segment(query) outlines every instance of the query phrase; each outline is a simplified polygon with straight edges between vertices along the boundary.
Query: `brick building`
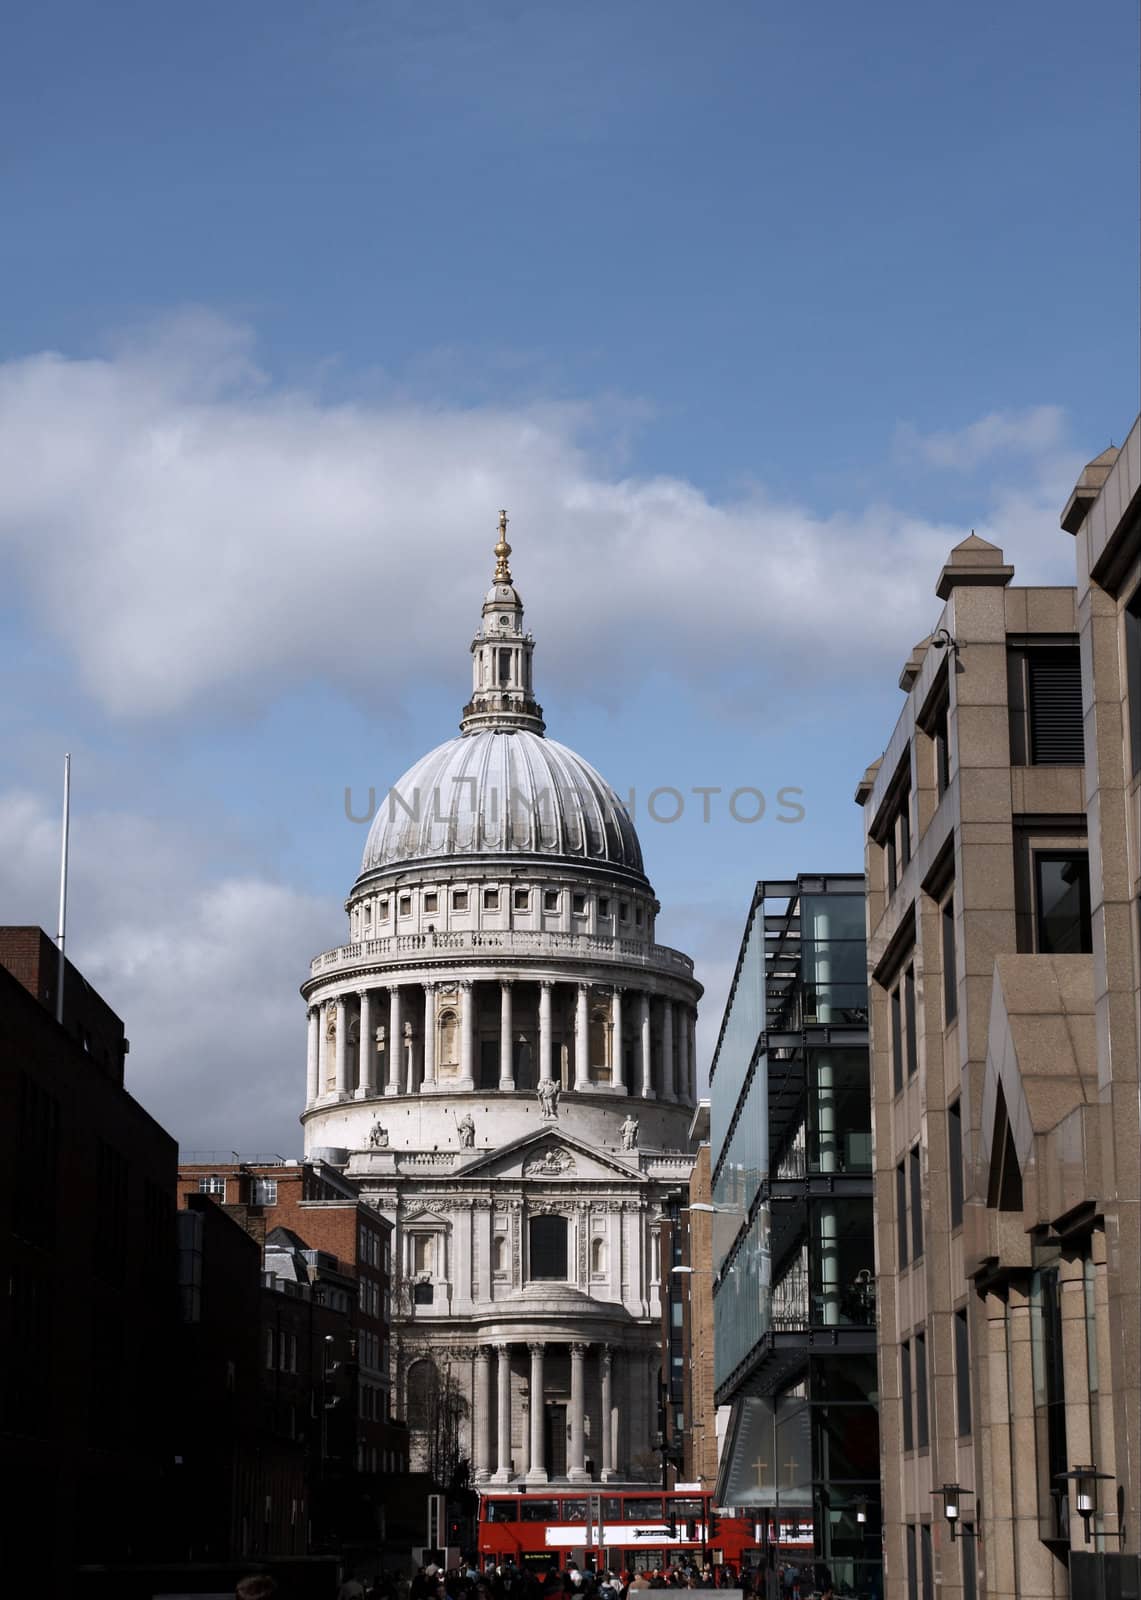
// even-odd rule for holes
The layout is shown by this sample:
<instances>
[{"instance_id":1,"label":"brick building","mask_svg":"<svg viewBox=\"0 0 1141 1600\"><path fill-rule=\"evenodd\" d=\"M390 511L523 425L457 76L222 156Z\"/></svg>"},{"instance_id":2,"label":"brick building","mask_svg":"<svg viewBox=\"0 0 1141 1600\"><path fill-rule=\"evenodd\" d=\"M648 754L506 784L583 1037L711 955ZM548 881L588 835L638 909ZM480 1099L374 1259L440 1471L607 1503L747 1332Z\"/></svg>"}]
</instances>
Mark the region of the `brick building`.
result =
<instances>
[{"instance_id":1,"label":"brick building","mask_svg":"<svg viewBox=\"0 0 1141 1600\"><path fill-rule=\"evenodd\" d=\"M684 1478L712 1490L716 1482L718 1463L717 1411L714 1395L714 1347L712 1245L712 1202L710 1148L710 1101L700 1100L690 1127L691 1144L696 1146L696 1157L688 1188L688 1222L685 1261L693 1270L686 1278L683 1298L687 1356L683 1384L683 1407L686 1420L684 1447Z\"/></svg>"},{"instance_id":2,"label":"brick building","mask_svg":"<svg viewBox=\"0 0 1141 1600\"><path fill-rule=\"evenodd\" d=\"M169 1410L171 1355L176 1323L174 1249L176 1143L122 1087L126 1040L122 1022L69 962L66 968L64 1023L54 1020L58 950L39 928L5 927L0 932L0 1268L7 1291L0 1306L0 1458L7 1480L5 1575L16 1588L33 1579L38 1593L62 1593L76 1564L143 1559L162 1549L173 1466Z\"/></svg>"}]
</instances>

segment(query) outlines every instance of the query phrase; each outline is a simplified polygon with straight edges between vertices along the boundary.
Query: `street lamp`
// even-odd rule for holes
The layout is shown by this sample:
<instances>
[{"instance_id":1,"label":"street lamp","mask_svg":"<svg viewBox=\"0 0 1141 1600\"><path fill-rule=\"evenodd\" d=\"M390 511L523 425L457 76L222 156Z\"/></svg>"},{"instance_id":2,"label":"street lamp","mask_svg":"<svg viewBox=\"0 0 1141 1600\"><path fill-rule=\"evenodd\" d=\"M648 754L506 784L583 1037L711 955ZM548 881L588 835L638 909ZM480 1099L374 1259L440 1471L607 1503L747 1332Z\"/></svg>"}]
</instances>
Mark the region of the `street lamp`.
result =
<instances>
[{"instance_id":1,"label":"street lamp","mask_svg":"<svg viewBox=\"0 0 1141 1600\"><path fill-rule=\"evenodd\" d=\"M941 1496L943 1500L943 1514L950 1527L950 1536L953 1543L957 1536L956 1530L960 1519L961 1501L964 1496L973 1497L973 1492L964 1489L957 1484L945 1484L940 1488L931 1490L932 1495Z\"/></svg>"},{"instance_id":2,"label":"street lamp","mask_svg":"<svg viewBox=\"0 0 1141 1600\"><path fill-rule=\"evenodd\" d=\"M1097 1509L1097 1485L1099 1481L1112 1481L1113 1474L1099 1472L1091 1465L1079 1465L1067 1472L1055 1475L1055 1481L1075 1483L1075 1507L1084 1524L1084 1542L1088 1544L1091 1540L1090 1522Z\"/></svg>"}]
</instances>

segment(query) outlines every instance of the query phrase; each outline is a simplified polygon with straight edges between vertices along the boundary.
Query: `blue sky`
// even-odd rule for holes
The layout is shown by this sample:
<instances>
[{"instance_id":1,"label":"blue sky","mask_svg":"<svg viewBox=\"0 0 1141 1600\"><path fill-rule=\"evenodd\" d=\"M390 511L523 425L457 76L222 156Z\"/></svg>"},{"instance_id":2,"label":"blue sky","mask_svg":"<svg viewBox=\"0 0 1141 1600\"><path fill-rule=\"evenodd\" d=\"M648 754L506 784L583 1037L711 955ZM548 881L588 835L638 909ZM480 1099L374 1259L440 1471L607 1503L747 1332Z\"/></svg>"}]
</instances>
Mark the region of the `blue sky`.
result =
<instances>
[{"instance_id":1,"label":"blue sky","mask_svg":"<svg viewBox=\"0 0 1141 1600\"><path fill-rule=\"evenodd\" d=\"M309 954L336 941L364 833L344 817L344 787L384 786L456 725L499 504L511 508L516 574L538 642L536 676L552 734L579 749L625 791L721 785L708 826L696 800L674 827L638 818L668 940L693 952L710 989L702 1033L708 1053L754 877L861 864L854 785L898 714L897 669L936 613L933 584L947 549L973 527L1004 546L1024 581L1069 581L1073 551L1056 518L1081 463L1126 432L1137 410L1137 16L1126 0L1103 0L1095 16L1056 1L943 7L770 4L247 4L10 7L0 27L3 230L0 308L0 634L19 692L0 706L0 906L4 920L52 921L59 756L75 753L74 954L128 1018L135 1090L188 1146L292 1145L305 1042L297 987ZM764 790L771 810L753 827L728 820L724 798L741 784ZM772 816L782 784L804 789L805 822L783 827Z\"/></svg>"}]
</instances>

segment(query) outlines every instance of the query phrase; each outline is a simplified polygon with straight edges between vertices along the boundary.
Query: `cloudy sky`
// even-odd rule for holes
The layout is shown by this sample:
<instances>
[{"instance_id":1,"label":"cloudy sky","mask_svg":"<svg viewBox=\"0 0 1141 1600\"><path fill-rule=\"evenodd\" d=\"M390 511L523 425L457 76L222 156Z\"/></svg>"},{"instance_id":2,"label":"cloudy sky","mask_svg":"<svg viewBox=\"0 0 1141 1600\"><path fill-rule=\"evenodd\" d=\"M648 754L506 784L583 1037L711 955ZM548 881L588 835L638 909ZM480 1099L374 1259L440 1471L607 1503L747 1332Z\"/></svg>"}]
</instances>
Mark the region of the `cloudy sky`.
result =
<instances>
[{"instance_id":1,"label":"cloudy sky","mask_svg":"<svg viewBox=\"0 0 1141 1600\"><path fill-rule=\"evenodd\" d=\"M838 0L581 0L322 0L322 4L42 4L7 9L0 48L3 213L0 402L0 921L54 924L62 753L74 754L71 954L128 1021L131 1088L188 1148L298 1151L305 1040L299 986L311 955L338 942L366 831L346 815L456 728L500 504L510 508L515 572L537 640L536 681L552 735L582 751L632 803L669 942L693 952L708 990L701 1037L707 1059L754 879L861 866L855 784L899 714L898 669L938 609L932 588L948 549L972 528L1003 546L1023 581L1070 582L1073 549L1057 518L1081 463L1127 432L1137 408L1137 26L1133 0L1099 0L1096 23L1066 0L856 7ZM663 786L688 797L677 823L655 822L647 802ZM735 822L727 801L741 787L766 796L757 822ZM779 789L799 789L804 821L780 821Z\"/></svg>"}]
</instances>

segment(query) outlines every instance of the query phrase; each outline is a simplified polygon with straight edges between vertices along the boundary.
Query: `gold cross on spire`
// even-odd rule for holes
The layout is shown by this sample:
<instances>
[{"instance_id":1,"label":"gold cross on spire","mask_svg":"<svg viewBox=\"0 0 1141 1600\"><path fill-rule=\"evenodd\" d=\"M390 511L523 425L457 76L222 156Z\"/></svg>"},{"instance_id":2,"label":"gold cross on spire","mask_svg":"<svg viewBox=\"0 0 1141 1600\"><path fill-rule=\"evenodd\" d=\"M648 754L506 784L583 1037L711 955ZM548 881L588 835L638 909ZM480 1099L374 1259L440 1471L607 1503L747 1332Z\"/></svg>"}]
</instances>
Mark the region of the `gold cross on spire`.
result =
<instances>
[{"instance_id":1,"label":"gold cross on spire","mask_svg":"<svg viewBox=\"0 0 1141 1600\"><path fill-rule=\"evenodd\" d=\"M501 510L499 518L498 541L495 547L496 565L493 582L497 584L510 584L512 579L508 563L508 559L511 553L511 547L507 540L507 532L508 518L506 510Z\"/></svg>"}]
</instances>

